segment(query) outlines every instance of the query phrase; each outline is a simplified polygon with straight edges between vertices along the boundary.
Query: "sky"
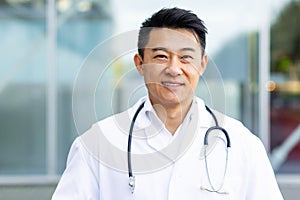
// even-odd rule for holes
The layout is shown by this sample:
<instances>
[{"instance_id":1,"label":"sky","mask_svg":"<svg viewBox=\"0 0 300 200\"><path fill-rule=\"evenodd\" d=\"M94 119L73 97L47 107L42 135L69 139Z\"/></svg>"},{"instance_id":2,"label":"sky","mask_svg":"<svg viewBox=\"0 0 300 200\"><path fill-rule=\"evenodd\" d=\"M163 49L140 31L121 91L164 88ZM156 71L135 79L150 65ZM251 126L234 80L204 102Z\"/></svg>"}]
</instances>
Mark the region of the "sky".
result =
<instances>
[{"instance_id":1,"label":"sky","mask_svg":"<svg viewBox=\"0 0 300 200\"><path fill-rule=\"evenodd\" d=\"M156 11L163 7L179 7L193 11L200 18L204 21L208 29L207 42L207 52L212 54L219 50L219 49L225 42L242 33L246 32L259 30L271 21L272 21L281 8L291 0L225 0L227 1L211 0L207 1L201 0L111 0L111 6L115 23L114 32L115 35L120 34L124 32L138 29L142 22Z\"/></svg>"}]
</instances>

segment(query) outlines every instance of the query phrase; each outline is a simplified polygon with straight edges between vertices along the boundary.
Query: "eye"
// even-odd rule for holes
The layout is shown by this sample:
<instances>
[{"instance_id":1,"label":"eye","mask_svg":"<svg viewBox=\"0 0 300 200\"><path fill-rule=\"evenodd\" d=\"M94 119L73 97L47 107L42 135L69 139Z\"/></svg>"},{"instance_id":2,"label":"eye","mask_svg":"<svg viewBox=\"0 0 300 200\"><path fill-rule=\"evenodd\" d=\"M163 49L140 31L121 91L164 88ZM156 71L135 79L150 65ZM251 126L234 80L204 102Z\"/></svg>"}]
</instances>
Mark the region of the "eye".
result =
<instances>
[{"instance_id":1,"label":"eye","mask_svg":"<svg viewBox=\"0 0 300 200\"><path fill-rule=\"evenodd\" d=\"M184 55L179 58L184 62L191 62L193 59L194 58L190 55Z\"/></svg>"},{"instance_id":2,"label":"eye","mask_svg":"<svg viewBox=\"0 0 300 200\"><path fill-rule=\"evenodd\" d=\"M165 60L169 58L165 55L163 54L157 54L159 55L155 55L154 58L160 60Z\"/></svg>"},{"instance_id":3,"label":"eye","mask_svg":"<svg viewBox=\"0 0 300 200\"><path fill-rule=\"evenodd\" d=\"M183 54L182 59L192 59L192 56L188 55L184 55Z\"/></svg>"}]
</instances>

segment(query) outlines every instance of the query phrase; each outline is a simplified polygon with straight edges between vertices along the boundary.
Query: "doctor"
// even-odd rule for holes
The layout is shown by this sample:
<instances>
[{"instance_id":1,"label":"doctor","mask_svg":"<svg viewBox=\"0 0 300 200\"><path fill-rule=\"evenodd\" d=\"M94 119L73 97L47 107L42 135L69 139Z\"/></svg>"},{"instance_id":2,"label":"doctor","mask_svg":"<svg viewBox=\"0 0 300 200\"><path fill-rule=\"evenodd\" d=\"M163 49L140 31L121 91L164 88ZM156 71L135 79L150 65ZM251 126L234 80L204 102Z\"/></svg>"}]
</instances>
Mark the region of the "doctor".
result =
<instances>
[{"instance_id":1,"label":"doctor","mask_svg":"<svg viewBox=\"0 0 300 200\"><path fill-rule=\"evenodd\" d=\"M266 199L279 200L283 199L279 189L265 150L260 140L238 121L217 112L206 107L203 101L194 95L200 76L204 73L208 59L205 50L206 28L201 20L194 14L189 11L177 8L161 9L143 22L139 33L138 44L138 52L134 57L134 62L139 73L143 77L149 94L142 98L132 107L122 113L114 115L96 123L89 130L74 141L69 154L66 168L53 195L52 200L119 200L124 199L153 200L211 199L252 200L259 200Z\"/></svg>"}]
</instances>

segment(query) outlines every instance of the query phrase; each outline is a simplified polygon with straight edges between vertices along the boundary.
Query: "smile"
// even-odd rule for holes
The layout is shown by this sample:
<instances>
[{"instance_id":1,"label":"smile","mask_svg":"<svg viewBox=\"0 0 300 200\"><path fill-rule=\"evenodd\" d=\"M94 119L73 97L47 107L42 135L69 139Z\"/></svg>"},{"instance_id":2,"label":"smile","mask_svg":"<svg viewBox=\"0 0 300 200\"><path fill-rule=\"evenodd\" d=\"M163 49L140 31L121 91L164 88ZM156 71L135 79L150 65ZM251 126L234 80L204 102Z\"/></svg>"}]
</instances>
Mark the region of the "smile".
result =
<instances>
[{"instance_id":1,"label":"smile","mask_svg":"<svg viewBox=\"0 0 300 200\"><path fill-rule=\"evenodd\" d=\"M179 83L169 82L162 82L162 85L172 87L176 87L184 85L183 83Z\"/></svg>"}]
</instances>

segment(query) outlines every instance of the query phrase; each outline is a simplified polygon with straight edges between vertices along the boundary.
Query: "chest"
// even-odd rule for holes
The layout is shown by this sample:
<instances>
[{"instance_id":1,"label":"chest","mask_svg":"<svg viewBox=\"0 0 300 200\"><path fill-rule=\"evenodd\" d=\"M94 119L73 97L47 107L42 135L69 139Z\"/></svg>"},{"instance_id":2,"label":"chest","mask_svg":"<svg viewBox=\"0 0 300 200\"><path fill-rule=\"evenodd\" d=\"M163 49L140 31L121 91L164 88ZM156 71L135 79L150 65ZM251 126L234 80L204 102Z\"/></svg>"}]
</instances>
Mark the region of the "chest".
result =
<instances>
[{"instance_id":1,"label":"chest","mask_svg":"<svg viewBox=\"0 0 300 200\"><path fill-rule=\"evenodd\" d=\"M128 184L129 183L128 172L119 172L107 167L102 166L100 170L100 183L102 199L141 199L145 200L150 199L162 200L193 199L245 199L245 191L246 183L248 178L245 173L247 167L242 154L237 148L233 147L227 153L226 148L222 140L218 141L212 150L207 153L206 160L201 152L203 146L201 140L195 140L193 144L184 152L180 156L176 157L166 150L154 153L152 150L150 154L140 154L133 156L133 173L135 177L135 190L132 194ZM220 188L220 193L210 192L207 190L218 190Z\"/></svg>"}]
</instances>

